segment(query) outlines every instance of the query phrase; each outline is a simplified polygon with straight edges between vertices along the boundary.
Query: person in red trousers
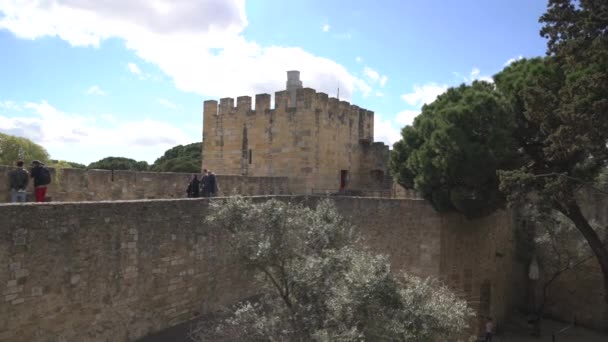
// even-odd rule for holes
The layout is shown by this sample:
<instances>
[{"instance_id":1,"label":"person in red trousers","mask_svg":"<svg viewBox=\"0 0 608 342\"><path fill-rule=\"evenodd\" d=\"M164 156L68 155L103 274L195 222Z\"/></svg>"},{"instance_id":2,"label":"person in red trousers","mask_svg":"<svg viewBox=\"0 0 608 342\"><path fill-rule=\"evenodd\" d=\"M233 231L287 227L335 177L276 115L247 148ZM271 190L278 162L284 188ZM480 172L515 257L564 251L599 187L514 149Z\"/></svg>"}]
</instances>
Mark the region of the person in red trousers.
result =
<instances>
[{"instance_id":1,"label":"person in red trousers","mask_svg":"<svg viewBox=\"0 0 608 342\"><path fill-rule=\"evenodd\" d=\"M51 181L50 172L44 165L44 164L37 160L32 161L32 168L30 174L32 179L34 179L35 197L36 202L44 202L48 185Z\"/></svg>"}]
</instances>

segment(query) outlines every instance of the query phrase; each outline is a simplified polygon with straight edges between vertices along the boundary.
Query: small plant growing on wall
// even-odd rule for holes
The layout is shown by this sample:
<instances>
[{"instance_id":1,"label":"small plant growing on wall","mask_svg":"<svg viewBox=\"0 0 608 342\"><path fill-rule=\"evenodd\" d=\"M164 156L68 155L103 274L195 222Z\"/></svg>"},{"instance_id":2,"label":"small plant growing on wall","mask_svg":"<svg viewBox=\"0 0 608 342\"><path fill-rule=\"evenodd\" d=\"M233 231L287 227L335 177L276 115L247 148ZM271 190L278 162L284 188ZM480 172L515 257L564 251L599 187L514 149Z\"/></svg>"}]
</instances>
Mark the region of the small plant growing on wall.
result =
<instances>
[{"instance_id":1,"label":"small plant growing on wall","mask_svg":"<svg viewBox=\"0 0 608 342\"><path fill-rule=\"evenodd\" d=\"M352 226L340 216L331 201L323 200L313 209L301 205L274 200L257 203L237 196L223 201L213 202L207 221L212 226L229 232L232 249L256 276L260 291L256 299L239 304L220 318L203 322L192 332L197 341L445 341L457 341L465 335L472 312L466 303L448 289L432 279L421 279L401 273L392 272L386 256L374 254L362 245Z\"/></svg>"}]
</instances>

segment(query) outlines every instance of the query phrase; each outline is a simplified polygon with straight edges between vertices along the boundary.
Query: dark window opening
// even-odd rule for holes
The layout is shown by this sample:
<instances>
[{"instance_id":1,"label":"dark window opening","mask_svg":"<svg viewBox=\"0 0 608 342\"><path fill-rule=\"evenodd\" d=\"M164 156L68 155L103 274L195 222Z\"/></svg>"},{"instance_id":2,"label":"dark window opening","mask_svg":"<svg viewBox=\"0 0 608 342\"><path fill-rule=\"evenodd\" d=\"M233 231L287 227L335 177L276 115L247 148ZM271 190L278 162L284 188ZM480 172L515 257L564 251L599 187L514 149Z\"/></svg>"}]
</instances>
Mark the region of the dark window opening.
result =
<instances>
[{"instance_id":1,"label":"dark window opening","mask_svg":"<svg viewBox=\"0 0 608 342\"><path fill-rule=\"evenodd\" d=\"M341 170L340 173L340 190L342 190L346 188L348 175L348 170Z\"/></svg>"},{"instance_id":2,"label":"dark window opening","mask_svg":"<svg viewBox=\"0 0 608 342\"><path fill-rule=\"evenodd\" d=\"M252 165L252 149L249 149L248 160L250 165L251 163Z\"/></svg>"}]
</instances>

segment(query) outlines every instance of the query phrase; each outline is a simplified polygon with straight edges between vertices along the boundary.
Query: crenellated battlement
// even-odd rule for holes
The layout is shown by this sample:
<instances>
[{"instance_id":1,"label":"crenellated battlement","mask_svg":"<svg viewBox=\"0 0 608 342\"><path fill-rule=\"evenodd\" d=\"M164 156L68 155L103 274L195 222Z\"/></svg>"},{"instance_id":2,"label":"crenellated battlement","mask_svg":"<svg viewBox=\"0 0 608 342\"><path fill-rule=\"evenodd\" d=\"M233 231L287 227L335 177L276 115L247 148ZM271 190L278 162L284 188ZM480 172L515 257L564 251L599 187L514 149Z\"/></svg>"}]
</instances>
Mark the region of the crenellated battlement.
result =
<instances>
[{"instance_id":1,"label":"crenellated battlement","mask_svg":"<svg viewBox=\"0 0 608 342\"><path fill-rule=\"evenodd\" d=\"M255 95L255 106L253 106L252 96L240 96L236 98L222 98L218 101L214 100L208 100L204 101L204 112L205 116L212 115L249 114L271 110L276 112L290 108L294 111L315 109L313 110L329 111L334 114L339 113L365 113L366 118L369 117L373 120L373 112L334 97L329 97L326 93L318 92L312 88L300 88L296 90L295 103L292 103L289 92L286 90L274 92L274 106L271 106L271 95L266 93L258 94Z\"/></svg>"}]
</instances>

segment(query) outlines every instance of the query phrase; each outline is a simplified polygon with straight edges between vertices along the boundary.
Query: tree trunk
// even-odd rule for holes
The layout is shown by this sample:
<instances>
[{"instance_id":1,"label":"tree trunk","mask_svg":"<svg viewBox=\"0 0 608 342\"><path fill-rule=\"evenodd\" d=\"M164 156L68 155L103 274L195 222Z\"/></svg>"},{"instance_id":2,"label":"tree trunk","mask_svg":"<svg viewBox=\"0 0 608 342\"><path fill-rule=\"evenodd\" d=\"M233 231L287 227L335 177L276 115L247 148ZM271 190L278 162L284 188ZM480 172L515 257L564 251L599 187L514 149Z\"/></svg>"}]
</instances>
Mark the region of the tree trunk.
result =
<instances>
[{"instance_id":1,"label":"tree trunk","mask_svg":"<svg viewBox=\"0 0 608 342\"><path fill-rule=\"evenodd\" d=\"M572 201L567 207L558 206L559 211L561 212L572 221L588 243L600 266L603 275L604 285L604 301L607 308L608 306L608 249L603 244L597 233L591 226L588 221L581 212L580 208L576 202Z\"/></svg>"}]
</instances>

